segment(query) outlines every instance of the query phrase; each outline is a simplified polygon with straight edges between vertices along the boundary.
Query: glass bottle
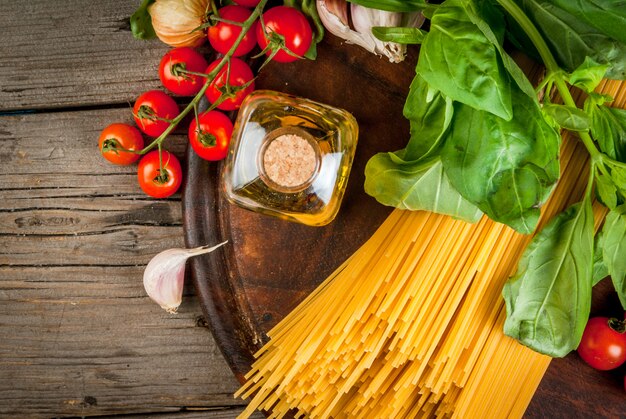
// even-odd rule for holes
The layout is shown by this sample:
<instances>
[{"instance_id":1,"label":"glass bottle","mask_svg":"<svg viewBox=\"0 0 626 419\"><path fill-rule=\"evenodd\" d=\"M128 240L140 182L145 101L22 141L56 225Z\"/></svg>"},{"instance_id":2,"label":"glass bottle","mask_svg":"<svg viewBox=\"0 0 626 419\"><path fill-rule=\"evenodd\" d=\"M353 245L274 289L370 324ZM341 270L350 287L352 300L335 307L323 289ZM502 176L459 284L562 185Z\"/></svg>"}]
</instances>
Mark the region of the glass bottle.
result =
<instances>
[{"instance_id":1,"label":"glass bottle","mask_svg":"<svg viewBox=\"0 0 626 419\"><path fill-rule=\"evenodd\" d=\"M284 219L314 226L326 225L334 219L339 209L346 187L357 143L358 126L353 116L346 111L309 100L268 90L259 90L249 95L242 105L237 118L223 174L223 187L229 201L245 208Z\"/></svg>"}]
</instances>

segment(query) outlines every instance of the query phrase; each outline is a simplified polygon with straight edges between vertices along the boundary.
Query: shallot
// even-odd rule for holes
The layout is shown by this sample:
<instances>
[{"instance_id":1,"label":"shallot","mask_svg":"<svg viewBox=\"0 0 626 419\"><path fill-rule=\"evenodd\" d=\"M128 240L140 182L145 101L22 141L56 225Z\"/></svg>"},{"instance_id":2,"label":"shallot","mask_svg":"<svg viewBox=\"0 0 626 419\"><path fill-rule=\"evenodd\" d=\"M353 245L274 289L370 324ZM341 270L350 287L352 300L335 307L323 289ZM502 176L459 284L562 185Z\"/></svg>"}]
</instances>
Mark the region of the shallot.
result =
<instances>
[{"instance_id":1,"label":"shallot","mask_svg":"<svg viewBox=\"0 0 626 419\"><path fill-rule=\"evenodd\" d=\"M205 23L206 18L209 7L209 0L158 0L150 5L148 9L151 17L153 27L156 34L161 41L173 47L179 47L183 46L196 47L203 43L206 39L206 35L203 31L198 29Z\"/></svg>"}]
</instances>

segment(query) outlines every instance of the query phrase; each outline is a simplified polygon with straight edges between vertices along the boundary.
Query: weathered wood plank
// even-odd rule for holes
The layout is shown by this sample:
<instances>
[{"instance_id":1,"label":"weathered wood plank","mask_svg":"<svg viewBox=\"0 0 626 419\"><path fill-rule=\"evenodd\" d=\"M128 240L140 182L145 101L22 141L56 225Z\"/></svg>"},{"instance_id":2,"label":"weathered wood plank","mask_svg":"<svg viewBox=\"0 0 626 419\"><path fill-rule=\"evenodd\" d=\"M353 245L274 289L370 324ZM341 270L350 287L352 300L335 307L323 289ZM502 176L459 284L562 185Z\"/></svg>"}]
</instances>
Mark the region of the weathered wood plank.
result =
<instances>
[{"instance_id":1,"label":"weathered wood plank","mask_svg":"<svg viewBox=\"0 0 626 419\"><path fill-rule=\"evenodd\" d=\"M114 122L123 122L132 124L132 110L123 108L85 111L25 114L0 117L0 164L6 165L0 174L0 188L7 189L22 188L89 188L103 195L142 193L135 183L126 181L135 175L136 171L134 166L119 166L110 164L98 154L98 138L103 128ZM179 128L176 134L166 140L164 147L183 158L186 141L185 128ZM184 120L180 127L186 127ZM128 179L119 179L126 175Z\"/></svg>"},{"instance_id":2,"label":"weathered wood plank","mask_svg":"<svg viewBox=\"0 0 626 419\"><path fill-rule=\"evenodd\" d=\"M176 413L129 415L124 416L123 419L232 419L238 416L243 411L243 407L232 407L234 408L222 409L200 409L196 410L190 409ZM250 416L254 419L262 419L266 417L262 414L258 412ZM115 419L120 417L114 416L103 416L98 419Z\"/></svg>"},{"instance_id":3,"label":"weathered wood plank","mask_svg":"<svg viewBox=\"0 0 626 419\"><path fill-rule=\"evenodd\" d=\"M188 290L179 314L171 315L164 312L145 295L142 283L143 267L152 256L165 248L183 246L180 200L179 194L168 200L154 200L145 196L137 186L135 167L117 167L106 162L98 153L96 143L99 130L112 121L131 121L128 109L120 109L0 116L0 162L3 168L0 178L0 372L0 416L28 417L79 416L123 413L178 412L182 408L218 407L225 410L201 417L233 417L237 412L231 408L243 404L231 396L238 386L206 327L192 290ZM185 138L176 134L168 144L182 158Z\"/></svg>"},{"instance_id":4,"label":"weathered wood plank","mask_svg":"<svg viewBox=\"0 0 626 419\"><path fill-rule=\"evenodd\" d=\"M167 200L153 200L143 194L136 181L136 166L117 166L110 164L101 157L97 149L97 138L102 128L114 121L130 122L131 117L125 108L94 111L20 115L0 117L0 142L4 145L0 160L8 170L0 175L0 189L4 189L0 212L0 265L126 265L145 264L152 255L165 248L182 245L181 211L178 194ZM185 145L185 136L176 135L167 141L169 148L182 159Z\"/></svg>"},{"instance_id":5,"label":"weathered wood plank","mask_svg":"<svg viewBox=\"0 0 626 419\"><path fill-rule=\"evenodd\" d=\"M163 411L185 407L227 406L237 404L231 396L237 385L206 328L194 296L186 296L178 315L167 314L145 296L141 281L143 266L129 267L56 267L52 268L22 267L4 267L0 271L0 334L3 338L0 347L0 414L55 414L74 415Z\"/></svg>"},{"instance_id":6,"label":"weathered wood plank","mask_svg":"<svg viewBox=\"0 0 626 419\"><path fill-rule=\"evenodd\" d=\"M55 108L66 106L81 106L131 102L143 91L160 86L157 71L160 58L168 47L157 40L145 41L135 41L130 32L128 19L140 2L136 1L104 0L96 3L86 0L70 0L62 2L54 2L43 0L20 2L0 0L0 27L3 31L0 52L0 110Z\"/></svg>"}]
</instances>

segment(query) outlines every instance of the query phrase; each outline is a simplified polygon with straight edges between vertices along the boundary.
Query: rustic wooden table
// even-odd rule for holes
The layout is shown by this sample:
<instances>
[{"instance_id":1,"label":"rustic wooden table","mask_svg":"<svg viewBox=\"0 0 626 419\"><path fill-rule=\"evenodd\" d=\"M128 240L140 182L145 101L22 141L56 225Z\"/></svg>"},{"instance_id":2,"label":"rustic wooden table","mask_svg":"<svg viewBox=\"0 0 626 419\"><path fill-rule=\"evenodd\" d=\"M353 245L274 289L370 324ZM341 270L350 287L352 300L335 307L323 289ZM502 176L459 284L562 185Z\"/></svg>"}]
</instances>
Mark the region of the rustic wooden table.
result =
<instances>
[{"instance_id":1,"label":"rustic wooden table","mask_svg":"<svg viewBox=\"0 0 626 419\"><path fill-rule=\"evenodd\" d=\"M1 0L0 11L0 200L0 417L43 417L176 412L175 418L234 417L242 403L231 395L238 385L205 326L205 320L190 288L176 317L168 314L147 298L142 285L143 268L153 255L166 248L184 246L180 194L166 200L149 200L137 186L135 168L110 166L97 152L96 140L103 127L115 121L132 122L130 105L141 92L161 86L157 74L158 61L168 47L157 41L145 42L133 41L127 20L139 2L122 0L89 1L85 0L16 2ZM178 134L169 142L180 158L184 157L184 137Z\"/></svg>"},{"instance_id":2,"label":"rustic wooden table","mask_svg":"<svg viewBox=\"0 0 626 419\"><path fill-rule=\"evenodd\" d=\"M107 416L142 417L158 413L160 418L234 418L244 403L231 395L239 386L214 341L193 291L189 288L177 316L168 314L147 298L142 285L143 269L152 256L164 249L184 246L180 192L168 200L148 199L137 186L135 167L116 167L105 162L97 151L96 140L103 127L113 122L132 122L130 105L141 92L161 86L157 76L158 61L168 47L158 41L138 42L131 37L128 20L139 1L107 0L96 2L83 0L15 2L0 0L0 198L0 417L66 417ZM542 417L547 398L573 408L559 417L588 417L608 379L588 394L586 403L564 401L559 389L569 379L584 381L583 377L562 377L555 368L545 378L543 397L532 402L530 417ZM170 149L183 159L186 137L179 132L168 142ZM606 418L617 410L604 410L599 404L595 413ZM578 369L578 361L569 357L570 371Z\"/></svg>"}]
</instances>

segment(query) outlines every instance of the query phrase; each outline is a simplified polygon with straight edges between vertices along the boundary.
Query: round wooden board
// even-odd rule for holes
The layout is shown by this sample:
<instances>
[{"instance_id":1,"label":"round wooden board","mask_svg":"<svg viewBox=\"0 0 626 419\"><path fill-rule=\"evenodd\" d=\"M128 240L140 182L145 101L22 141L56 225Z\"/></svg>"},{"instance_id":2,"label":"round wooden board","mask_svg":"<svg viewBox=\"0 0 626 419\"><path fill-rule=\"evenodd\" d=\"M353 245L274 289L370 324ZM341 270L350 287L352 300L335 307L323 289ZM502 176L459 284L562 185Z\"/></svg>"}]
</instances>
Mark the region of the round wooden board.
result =
<instances>
[{"instance_id":1,"label":"round wooden board","mask_svg":"<svg viewBox=\"0 0 626 419\"><path fill-rule=\"evenodd\" d=\"M186 165L187 176L183 193L183 217L186 245L192 247L229 240L229 244L210 255L194 258L191 263L191 277L212 332L234 374L242 383L253 359L253 353L267 341L266 332L288 313L371 235L391 211L363 193L364 165L376 152L396 150L405 146L408 139L409 125L402 115L402 109L414 71L416 54L414 50L403 64L391 64L356 47L344 44L331 36L320 45L317 61L304 61L283 65L273 63L264 68L257 81L257 88L277 90L346 109L355 115L360 127L359 143L342 208L336 220L326 227L309 227L250 212L229 204L222 195L220 181L221 165L204 161L188 150ZM526 414L530 417L623 417L626 413L626 395L618 383L624 372L602 373L591 370L573 353L568 358L553 361ZM606 280L595 294L594 310L599 311L600 303L610 299L614 314L616 301L610 298L612 287Z\"/></svg>"}]
</instances>

